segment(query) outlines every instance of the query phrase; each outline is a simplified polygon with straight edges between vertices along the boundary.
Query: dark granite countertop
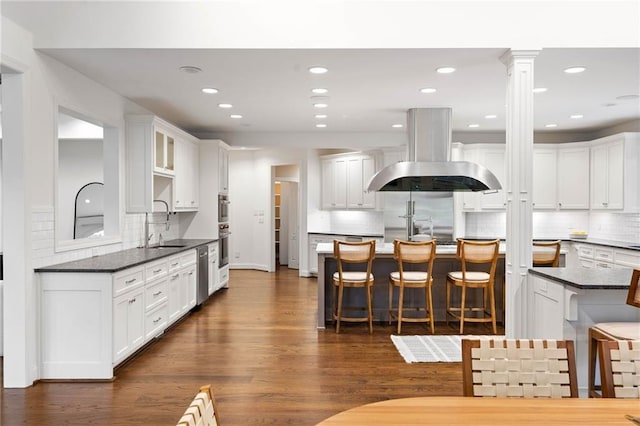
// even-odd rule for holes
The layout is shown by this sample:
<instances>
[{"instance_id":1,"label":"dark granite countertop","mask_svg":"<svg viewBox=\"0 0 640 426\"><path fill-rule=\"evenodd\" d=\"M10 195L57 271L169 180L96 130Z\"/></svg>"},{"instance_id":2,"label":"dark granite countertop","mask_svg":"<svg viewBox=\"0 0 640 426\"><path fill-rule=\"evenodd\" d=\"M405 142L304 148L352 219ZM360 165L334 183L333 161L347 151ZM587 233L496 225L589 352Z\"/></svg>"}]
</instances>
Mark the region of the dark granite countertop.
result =
<instances>
[{"instance_id":1,"label":"dark granite countertop","mask_svg":"<svg viewBox=\"0 0 640 426\"><path fill-rule=\"evenodd\" d=\"M34 272L73 272L96 273L112 273L185 251L217 241L212 239L177 239L166 241L164 245L180 245L184 247L156 248L135 248L64 263L36 268Z\"/></svg>"},{"instance_id":2,"label":"dark granite countertop","mask_svg":"<svg viewBox=\"0 0 640 426\"><path fill-rule=\"evenodd\" d=\"M640 243L626 242L612 240L598 239L593 238L581 239L574 239L569 240L576 243L584 243L605 246L617 248L627 249L640 251Z\"/></svg>"},{"instance_id":3,"label":"dark granite countertop","mask_svg":"<svg viewBox=\"0 0 640 426\"><path fill-rule=\"evenodd\" d=\"M601 269L578 267L561 268L541 267L530 268L529 273L580 289L628 289L630 284L633 268L625 268Z\"/></svg>"}]
</instances>

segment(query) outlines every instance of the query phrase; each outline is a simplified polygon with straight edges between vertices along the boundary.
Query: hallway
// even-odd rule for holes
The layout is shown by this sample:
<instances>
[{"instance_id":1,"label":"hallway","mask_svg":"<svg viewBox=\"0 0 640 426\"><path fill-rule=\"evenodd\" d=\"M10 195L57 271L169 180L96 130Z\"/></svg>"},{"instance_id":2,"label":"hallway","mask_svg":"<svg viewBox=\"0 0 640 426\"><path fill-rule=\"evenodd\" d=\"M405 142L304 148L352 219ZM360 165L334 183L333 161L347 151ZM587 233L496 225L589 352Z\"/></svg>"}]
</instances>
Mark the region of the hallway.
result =
<instances>
[{"instance_id":1,"label":"hallway","mask_svg":"<svg viewBox=\"0 0 640 426\"><path fill-rule=\"evenodd\" d=\"M0 425L57 425L85 424L108 425L174 425L201 385L212 383L222 425L312 425L342 410L366 403L387 399L423 395L463 395L460 363L406 364L395 349L389 337L395 330L393 326L375 324L373 336L367 333L366 324L347 324L338 336L332 328L316 330L316 278L298 278L298 271L281 268L275 273L244 270L231 270L230 289L218 291L199 311L193 313L118 371L115 381L103 383L38 383L29 389L0 389L1 406ZM428 334L425 325L403 325L403 334ZM437 334L456 334L456 324L436 324ZM481 325L474 329L477 334L488 334L489 329Z\"/></svg>"}]
</instances>

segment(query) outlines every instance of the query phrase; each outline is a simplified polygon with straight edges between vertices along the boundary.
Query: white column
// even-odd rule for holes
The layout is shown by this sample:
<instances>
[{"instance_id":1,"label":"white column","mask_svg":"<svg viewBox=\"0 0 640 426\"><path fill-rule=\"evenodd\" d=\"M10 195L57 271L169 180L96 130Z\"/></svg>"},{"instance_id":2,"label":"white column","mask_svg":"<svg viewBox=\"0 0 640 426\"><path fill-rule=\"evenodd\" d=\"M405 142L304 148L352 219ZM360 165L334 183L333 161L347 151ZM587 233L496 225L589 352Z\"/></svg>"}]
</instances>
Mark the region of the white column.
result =
<instances>
[{"instance_id":1,"label":"white column","mask_svg":"<svg viewBox=\"0 0 640 426\"><path fill-rule=\"evenodd\" d=\"M527 272L532 263L532 186L533 150L533 117L534 60L539 50L509 50L501 59L507 67L506 174L507 215L506 244L506 318L505 335L510 338L527 337L528 327Z\"/></svg>"},{"instance_id":2,"label":"white column","mask_svg":"<svg viewBox=\"0 0 640 426\"><path fill-rule=\"evenodd\" d=\"M4 265L4 298L3 302L4 346L4 387L26 387L32 384L37 375L36 356L36 301L33 270L31 262L31 202L27 167L29 149L26 120L28 109L25 91L25 74L2 73L3 124L3 154L2 163L3 181L2 202Z\"/></svg>"}]
</instances>

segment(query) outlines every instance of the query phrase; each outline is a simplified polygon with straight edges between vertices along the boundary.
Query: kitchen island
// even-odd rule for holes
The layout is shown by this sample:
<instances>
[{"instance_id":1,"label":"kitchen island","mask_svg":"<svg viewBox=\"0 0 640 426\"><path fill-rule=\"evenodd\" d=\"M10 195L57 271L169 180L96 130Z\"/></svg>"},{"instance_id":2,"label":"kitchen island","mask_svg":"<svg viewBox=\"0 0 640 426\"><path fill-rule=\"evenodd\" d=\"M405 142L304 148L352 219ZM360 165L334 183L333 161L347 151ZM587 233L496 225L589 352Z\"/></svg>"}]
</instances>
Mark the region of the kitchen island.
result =
<instances>
[{"instance_id":1,"label":"kitchen island","mask_svg":"<svg viewBox=\"0 0 640 426\"><path fill-rule=\"evenodd\" d=\"M197 265L196 248L216 242L209 239L169 240L163 247L137 248L50 266L41 267L35 270L39 281L40 323L40 379L113 379L114 368L136 353L190 311L196 305Z\"/></svg>"},{"instance_id":2,"label":"kitchen island","mask_svg":"<svg viewBox=\"0 0 640 426\"><path fill-rule=\"evenodd\" d=\"M373 299L373 314L375 322L388 322L388 279L390 272L397 270L397 264L393 257L393 243L385 243L376 245L376 251L372 269L375 280ZM317 245L318 265L318 313L317 324L318 328L325 328L326 322L332 318L332 300L333 288L332 279L333 273L337 271L337 264L333 256L333 244L327 243L322 243ZM432 290L435 321L445 321L445 282L447 273L453 270L459 270L460 264L456 257L456 245L437 245L436 250L436 257L433 267L434 284ZM496 271L496 309L497 317L501 318L502 296L502 286L497 284L502 282L504 274L504 244L501 243ZM406 292L405 307L420 303L424 304L424 291ZM345 293L345 304L351 304L365 306L364 294L360 292L352 294ZM480 291L467 297L474 303L478 303L480 299Z\"/></svg>"},{"instance_id":3,"label":"kitchen island","mask_svg":"<svg viewBox=\"0 0 640 426\"><path fill-rule=\"evenodd\" d=\"M574 341L579 388L581 395L586 395L588 367L588 329L598 322L640 321L640 309L627 305L626 300L632 273L632 268L599 269L578 266L570 268L530 268L528 277L527 288L528 325L526 329L530 338L569 339Z\"/></svg>"}]
</instances>

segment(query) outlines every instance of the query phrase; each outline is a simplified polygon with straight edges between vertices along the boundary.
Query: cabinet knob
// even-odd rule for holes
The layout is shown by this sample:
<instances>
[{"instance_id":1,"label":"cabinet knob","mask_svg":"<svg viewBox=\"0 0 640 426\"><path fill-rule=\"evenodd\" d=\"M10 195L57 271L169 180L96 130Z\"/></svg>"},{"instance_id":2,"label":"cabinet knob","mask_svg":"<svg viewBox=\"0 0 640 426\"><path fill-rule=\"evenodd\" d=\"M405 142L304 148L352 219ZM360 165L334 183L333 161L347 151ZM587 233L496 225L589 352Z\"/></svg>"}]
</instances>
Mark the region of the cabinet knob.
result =
<instances>
[{"instance_id":1,"label":"cabinet knob","mask_svg":"<svg viewBox=\"0 0 640 426\"><path fill-rule=\"evenodd\" d=\"M558 203L558 206L561 207L562 207L562 203Z\"/></svg>"}]
</instances>

